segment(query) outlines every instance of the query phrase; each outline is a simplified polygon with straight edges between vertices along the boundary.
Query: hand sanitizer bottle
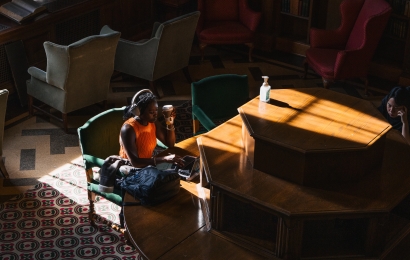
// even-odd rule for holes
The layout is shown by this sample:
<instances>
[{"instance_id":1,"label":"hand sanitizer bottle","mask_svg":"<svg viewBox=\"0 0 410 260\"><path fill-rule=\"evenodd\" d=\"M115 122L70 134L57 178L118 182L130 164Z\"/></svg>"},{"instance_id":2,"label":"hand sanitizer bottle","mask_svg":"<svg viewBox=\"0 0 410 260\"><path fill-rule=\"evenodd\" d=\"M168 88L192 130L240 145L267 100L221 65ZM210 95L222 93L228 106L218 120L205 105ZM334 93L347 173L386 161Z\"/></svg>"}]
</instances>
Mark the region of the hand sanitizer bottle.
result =
<instances>
[{"instance_id":1,"label":"hand sanitizer bottle","mask_svg":"<svg viewBox=\"0 0 410 260\"><path fill-rule=\"evenodd\" d=\"M269 76L262 76L263 80L264 78L264 83L262 85L260 89L260 101L265 102L269 102L270 98L270 93L271 87L268 83Z\"/></svg>"}]
</instances>

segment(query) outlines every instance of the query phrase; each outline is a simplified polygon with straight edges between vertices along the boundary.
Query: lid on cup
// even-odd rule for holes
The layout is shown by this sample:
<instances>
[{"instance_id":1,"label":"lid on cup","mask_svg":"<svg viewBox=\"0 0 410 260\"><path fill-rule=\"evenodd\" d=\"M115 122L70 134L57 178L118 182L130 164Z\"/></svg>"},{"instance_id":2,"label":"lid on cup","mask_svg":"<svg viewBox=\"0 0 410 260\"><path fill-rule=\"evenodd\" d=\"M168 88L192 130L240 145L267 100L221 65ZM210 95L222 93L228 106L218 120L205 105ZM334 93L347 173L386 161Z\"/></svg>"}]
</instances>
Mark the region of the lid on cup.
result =
<instances>
[{"instance_id":1,"label":"lid on cup","mask_svg":"<svg viewBox=\"0 0 410 260\"><path fill-rule=\"evenodd\" d=\"M162 108L162 110L168 111L166 110L172 110L173 109L173 105L164 105Z\"/></svg>"}]
</instances>

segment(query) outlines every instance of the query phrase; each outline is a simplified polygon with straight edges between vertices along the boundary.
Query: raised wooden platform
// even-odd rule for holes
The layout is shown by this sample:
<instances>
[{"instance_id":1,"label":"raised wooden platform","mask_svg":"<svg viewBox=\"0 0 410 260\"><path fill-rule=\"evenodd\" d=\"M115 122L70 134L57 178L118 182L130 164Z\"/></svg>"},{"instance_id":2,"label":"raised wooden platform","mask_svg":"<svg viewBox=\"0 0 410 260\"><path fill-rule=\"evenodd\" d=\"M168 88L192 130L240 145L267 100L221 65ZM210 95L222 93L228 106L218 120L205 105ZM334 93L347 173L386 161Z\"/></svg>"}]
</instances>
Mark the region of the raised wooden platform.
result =
<instances>
[{"instance_id":1,"label":"raised wooden platform","mask_svg":"<svg viewBox=\"0 0 410 260\"><path fill-rule=\"evenodd\" d=\"M301 185L314 186L327 185L331 182L346 182L357 181L364 175L372 172L380 167L383 157L385 142L385 134L391 127L372 103L368 101L322 88L306 88L302 89L278 89L272 90L270 103L260 102L258 96L238 109L242 118L243 123L242 138L245 144L245 150L255 169Z\"/></svg>"}]
</instances>

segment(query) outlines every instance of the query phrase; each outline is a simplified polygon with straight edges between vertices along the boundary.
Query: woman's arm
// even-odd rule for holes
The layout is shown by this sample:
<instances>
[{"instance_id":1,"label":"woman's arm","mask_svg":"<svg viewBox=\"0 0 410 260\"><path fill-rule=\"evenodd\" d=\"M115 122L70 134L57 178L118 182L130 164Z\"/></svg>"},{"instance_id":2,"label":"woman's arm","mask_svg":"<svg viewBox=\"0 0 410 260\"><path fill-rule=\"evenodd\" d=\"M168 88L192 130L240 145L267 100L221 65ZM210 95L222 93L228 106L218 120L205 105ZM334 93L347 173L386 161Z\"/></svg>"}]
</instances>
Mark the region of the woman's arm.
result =
<instances>
[{"instance_id":1,"label":"woman's arm","mask_svg":"<svg viewBox=\"0 0 410 260\"><path fill-rule=\"evenodd\" d=\"M176 140L175 133L175 129L174 124L167 125L167 126L165 129L158 120L154 123L156 123L156 135L158 139L168 147L174 147ZM174 108L171 114L171 117L173 117L172 123L173 121L174 123L176 116L175 108Z\"/></svg>"},{"instance_id":2,"label":"woman's arm","mask_svg":"<svg viewBox=\"0 0 410 260\"><path fill-rule=\"evenodd\" d=\"M160 122L157 121L155 122L156 126L156 137L163 143L168 147L174 147L176 139L175 134L175 129L174 125L169 125L165 128L162 126Z\"/></svg>"},{"instance_id":3,"label":"woman's arm","mask_svg":"<svg viewBox=\"0 0 410 260\"><path fill-rule=\"evenodd\" d=\"M408 115L407 117L408 111L406 106L404 106L402 111L399 111L398 113L401 118L402 124L402 134L403 136L407 141L410 145L410 137L409 130Z\"/></svg>"}]
</instances>

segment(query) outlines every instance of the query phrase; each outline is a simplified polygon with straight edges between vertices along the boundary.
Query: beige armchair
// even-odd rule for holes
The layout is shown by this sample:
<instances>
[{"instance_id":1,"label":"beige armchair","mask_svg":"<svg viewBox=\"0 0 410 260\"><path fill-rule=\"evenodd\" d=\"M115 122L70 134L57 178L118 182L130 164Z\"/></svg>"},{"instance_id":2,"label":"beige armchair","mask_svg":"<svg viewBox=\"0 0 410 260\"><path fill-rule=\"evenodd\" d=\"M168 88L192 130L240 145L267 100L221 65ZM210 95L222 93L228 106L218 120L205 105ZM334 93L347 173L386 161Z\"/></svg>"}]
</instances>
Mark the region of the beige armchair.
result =
<instances>
[{"instance_id":1,"label":"beige armchair","mask_svg":"<svg viewBox=\"0 0 410 260\"><path fill-rule=\"evenodd\" d=\"M154 81L181 69L183 69L187 80L191 83L192 81L189 75L188 68L190 54L196 27L199 18L200 12L196 11L167 21L163 23L155 22L152 34L150 39L145 39L137 42L133 42L122 39L119 41L115 58L115 69L116 71L144 79L149 81L151 91L159 98L160 97L155 86Z\"/></svg>"},{"instance_id":2,"label":"beige armchair","mask_svg":"<svg viewBox=\"0 0 410 260\"><path fill-rule=\"evenodd\" d=\"M120 37L120 33L115 31L111 31L107 33L104 26L101 30L100 35L93 35L80 40L67 46L58 45L48 41L44 43L44 46L47 57L47 72L35 67L30 67L28 71L32 78L27 82L27 92L29 96L29 110L31 116L35 109L62 122L66 133L68 128L67 118L67 114L71 112L99 102L106 101L110 83L110 79L114 70L114 60L116 48ZM62 119L59 118L45 110L39 106L35 105L33 99L38 100L62 113Z\"/></svg>"},{"instance_id":3,"label":"beige armchair","mask_svg":"<svg viewBox=\"0 0 410 260\"><path fill-rule=\"evenodd\" d=\"M9 178L9 176L7 171L2 157L3 145L4 128L5 124L5 117L7 105L7 101L9 93L7 89L2 89L4 90L0 90L0 170L3 175L5 178Z\"/></svg>"}]
</instances>

